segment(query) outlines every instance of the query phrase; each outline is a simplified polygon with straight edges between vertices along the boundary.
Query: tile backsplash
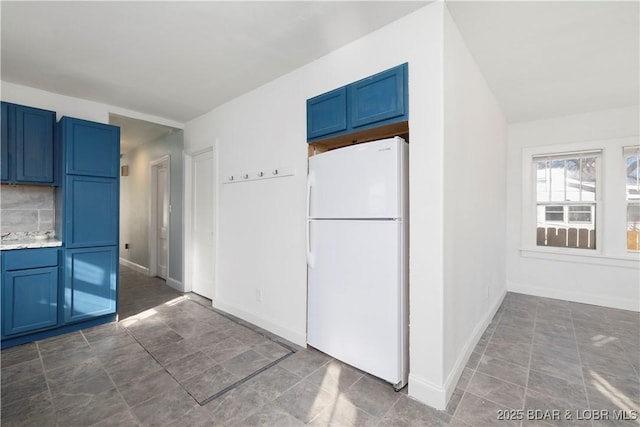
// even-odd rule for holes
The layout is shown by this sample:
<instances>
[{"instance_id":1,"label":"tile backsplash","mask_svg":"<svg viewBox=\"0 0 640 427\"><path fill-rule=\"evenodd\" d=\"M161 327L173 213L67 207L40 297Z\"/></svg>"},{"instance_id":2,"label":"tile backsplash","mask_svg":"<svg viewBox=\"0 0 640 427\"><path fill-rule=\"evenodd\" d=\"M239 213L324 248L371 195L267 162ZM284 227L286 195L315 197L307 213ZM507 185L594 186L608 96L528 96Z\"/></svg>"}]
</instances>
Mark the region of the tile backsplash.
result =
<instances>
[{"instance_id":1,"label":"tile backsplash","mask_svg":"<svg viewBox=\"0 0 640 427\"><path fill-rule=\"evenodd\" d=\"M4 235L8 233L23 232L46 232L54 229L55 188L48 186L26 185L0 185L0 232Z\"/></svg>"}]
</instances>

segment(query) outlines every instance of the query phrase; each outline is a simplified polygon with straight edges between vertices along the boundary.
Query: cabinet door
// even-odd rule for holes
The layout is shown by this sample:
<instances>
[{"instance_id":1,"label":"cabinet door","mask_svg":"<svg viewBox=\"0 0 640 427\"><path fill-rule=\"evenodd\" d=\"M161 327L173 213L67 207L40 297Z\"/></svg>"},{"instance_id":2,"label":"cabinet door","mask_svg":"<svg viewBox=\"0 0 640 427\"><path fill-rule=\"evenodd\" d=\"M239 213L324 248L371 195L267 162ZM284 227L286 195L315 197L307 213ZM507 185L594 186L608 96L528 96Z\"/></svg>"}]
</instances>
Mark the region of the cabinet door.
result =
<instances>
[{"instance_id":1,"label":"cabinet door","mask_svg":"<svg viewBox=\"0 0 640 427\"><path fill-rule=\"evenodd\" d=\"M310 140L322 136L347 130L347 117L346 88L343 87L307 100L307 139Z\"/></svg>"},{"instance_id":2,"label":"cabinet door","mask_svg":"<svg viewBox=\"0 0 640 427\"><path fill-rule=\"evenodd\" d=\"M32 331L57 325L58 273L58 267L43 268L11 271L5 273L2 286L3 308L3 335L7 336Z\"/></svg>"},{"instance_id":3,"label":"cabinet door","mask_svg":"<svg viewBox=\"0 0 640 427\"><path fill-rule=\"evenodd\" d=\"M9 180L9 172L8 168L9 164L8 149L9 142L8 137L8 105L4 102L1 103L0 126L1 140L0 155L0 179L3 183Z\"/></svg>"},{"instance_id":4,"label":"cabinet door","mask_svg":"<svg viewBox=\"0 0 640 427\"><path fill-rule=\"evenodd\" d=\"M54 178L53 174L54 152L53 153L55 113L51 111L16 105L15 110L15 137L16 181L51 184Z\"/></svg>"},{"instance_id":5,"label":"cabinet door","mask_svg":"<svg viewBox=\"0 0 640 427\"><path fill-rule=\"evenodd\" d=\"M95 248L71 249L65 250L64 295L64 322L66 323L89 319L95 317L115 313L116 309L117 293L118 254L116 246Z\"/></svg>"},{"instance_id":6,"label":"cabinet door","mask_svg":"<svg viewBox=\"0 0 640 427\"><path fill-rule=\"evenodd\" d=\"M114 126L77 119L65 117L62 120L65 154L66 173L71 174L118 178L119 166L120 134L120 129Z\"/></svg>"},{"instance_id":7,"label":"cabinet door","mask_svg":"<svg viewBox=\"0 0 640 427\"><path fill-rule=\"evenodd\" d=\"M118 241L119 197L118 179L68 175L65 181L65 244L67 248L117 245Z\"/></svg>"},{"instance_id":8,"label":"cabinet door","mask_svg":"<svg viewBox=\"0 0 640 427\"><path fill-rule=\"evenodd\" d=\"M408 109L407 98L407 63L348 85L351 127L356 128L362 127L376 123L397 121L406 118Z\"/></svg>"}]
</instances>

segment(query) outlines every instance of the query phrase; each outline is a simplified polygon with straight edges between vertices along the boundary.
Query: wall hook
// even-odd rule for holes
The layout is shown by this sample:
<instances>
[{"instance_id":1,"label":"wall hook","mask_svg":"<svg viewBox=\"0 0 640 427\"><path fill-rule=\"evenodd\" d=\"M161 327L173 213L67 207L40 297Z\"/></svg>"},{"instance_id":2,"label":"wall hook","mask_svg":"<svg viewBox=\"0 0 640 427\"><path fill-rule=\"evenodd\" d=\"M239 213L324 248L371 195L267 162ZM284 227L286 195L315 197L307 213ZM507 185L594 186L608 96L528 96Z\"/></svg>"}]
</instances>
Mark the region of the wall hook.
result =
<instances>
[{"instance_id":1,"label":"wall hook","mask_svg":"<svg viewBox=\"0 0 640 427\"><path fill-rule=\"evenodd\" d=\"M229 177L229 181L233 181L234 180L234 176L233 175Z\"/></svg>"},{"instance_id":2,"label":"wall hook","mask_svg":"<svg viewBox=\"0 0 640 427\"><path fill-rule=\"evenodd\" d=\"M274 175L278 175L279 172L278 169L274 169L276 170L273 170L272 174Z\"/></svg>"},{"instance_id":3,"label":"wall hook","mask_svg":"<svg viewBox=\"0 0 640 427\"><path fill-rule=\"evenodd\" d=\"M241 177L244 179L248 179L249 175L247 174L245 174Z\"/></svg>"},{"instance_id":4,"label":"wall hook","mask_svg":"<svg viewBox=\"0 0 640 427\"><path fill-rule=\"evenodd\" d=\"M259 172L258 172L257 176L259 177L263 177L264 175L265 174L261 171Z\"/></svg>"}]
</instances>

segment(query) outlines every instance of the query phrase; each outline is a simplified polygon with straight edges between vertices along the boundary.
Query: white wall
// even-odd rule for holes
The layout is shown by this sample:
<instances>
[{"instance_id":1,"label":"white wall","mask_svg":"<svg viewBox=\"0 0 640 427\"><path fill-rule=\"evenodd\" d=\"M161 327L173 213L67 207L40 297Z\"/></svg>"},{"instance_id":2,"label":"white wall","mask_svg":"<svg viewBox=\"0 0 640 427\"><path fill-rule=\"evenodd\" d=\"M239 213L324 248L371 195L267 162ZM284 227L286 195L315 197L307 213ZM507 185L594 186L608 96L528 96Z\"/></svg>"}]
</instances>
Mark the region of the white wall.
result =
<instances>
[{"instance_id":1,"label":"white wall","mask_svg":"<svg viewBox=\"0 0 640 427\"><path fill-rule=\"evenodd\" d=\"M506 291L505 237L507 125L502 111L462 38L454 21L445 8L444 33L444 273L444 366L445 384L448 394L452 393L469 356L501 301Z\"/></svg>"},{"instance_id":2,"label":"white wall","mask_svg":"<svg viewBox=\"0 0 640 427\"><path fill-rule=\"evenodd\" d=\"M58 119L66 116L103 123L109 123L109 113L112 113L183 129L183 123L114 106L88 100L66 96L8 82L0 81L0 98L4 101L39 108L56 111Z\"/></svg>"},{"instance_id":3,"label":"white wall","mask_svg":"<svg viewBox=\"0 0 640 427\"><path fill-rule=\"evenodd\" d=\"M640 115L638 107L625 108L530 122L511 124L508 131L509 141L507 179L507 268L508 290L517 292L632 310L640 311L640 274L638 258L626 253L624 190L622 146L638 144ZM563 253L547 254L527 245L523 238L523 206L532 206L532 202L523 192L525 182L530 176L526 171L530 161L527 154L537 150L548 152L561 151L572 151L593 148L602 148L603 191L602 234L598 242L600 253L596 256L579 256Z\"/></svg>"},{"instance_id":4,"label":"white wall","mask_svg":"<svg viewBox=\"0 0 640 427\"><path fill-rule=\"evenodd\" d=\"M214 305L253 322L301 345L306 343L305 183L307 167L306 123L306 99L405 62L409 63L411 243L410 300L411 329L410 348L411 360L409 394L435 406L444 406L442 346L443 341L442 250L442 169L442 3L433 3L320 59L232 101L186 124L185 129L185 151L190 152L212 145L220 173L217 186L217 267ZM223 185L226 175L244 171L269 170L276 167L295 169L295 176ZM262 294L262 302L255 301L258 287Z\"/></svg>"},{"instance_id":5,"label":"white wall","mask_svg":"<svg viewBox=\"0 0 640 427\"><path fill-rule=\"evenodd\" d=\"M149 254L149 226L151 181L150 162L166 155L170 155L170 203L171 207L170 220L169 274L167 283L179 290L183 289L182 259L183 255L182 245L183 181L183 131L176 131L157 139L138 146L121 157L121 165L129 165L129 176L120 177L120 246L119 255L121 260L140 271L148 273L150 259ZM130 247L128 251L124 249L125 243L129 243Z\"/></svg>"}]
</instances>

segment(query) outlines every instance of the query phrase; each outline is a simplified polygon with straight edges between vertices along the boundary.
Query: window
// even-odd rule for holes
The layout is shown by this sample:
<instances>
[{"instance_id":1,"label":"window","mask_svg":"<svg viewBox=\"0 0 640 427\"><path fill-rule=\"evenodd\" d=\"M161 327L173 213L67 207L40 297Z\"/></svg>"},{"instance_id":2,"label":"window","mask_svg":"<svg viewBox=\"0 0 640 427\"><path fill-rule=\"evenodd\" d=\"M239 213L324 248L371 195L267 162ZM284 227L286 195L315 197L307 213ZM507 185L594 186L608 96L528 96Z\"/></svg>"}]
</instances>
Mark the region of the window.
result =
<instances>
[{"instance_id":1,"label":"window","mask_svg":"<svg viewBox=\"0 0 640 427\"><path fill-rule=\"evenodd\" d=\"M589 151L568 154L533 156L533 167L535 172L536 204L536 242L537 246L543 246L584 249L596 249L596 217L598 198L596 192L599 171L600 151Z\"/></svg>"},{"instance_id":2,"label":"window","mask_svg":"<svg viewBox=\"0 0 640 427\"><path fill-rule=\"evenodd\" d=\"M630 252L640 252L640 154L640 146L635 146L631 147L625 147L623 150L625 159L626 177L626 191L627 235L627 250Z\"/></svg>"}]
</instances>

